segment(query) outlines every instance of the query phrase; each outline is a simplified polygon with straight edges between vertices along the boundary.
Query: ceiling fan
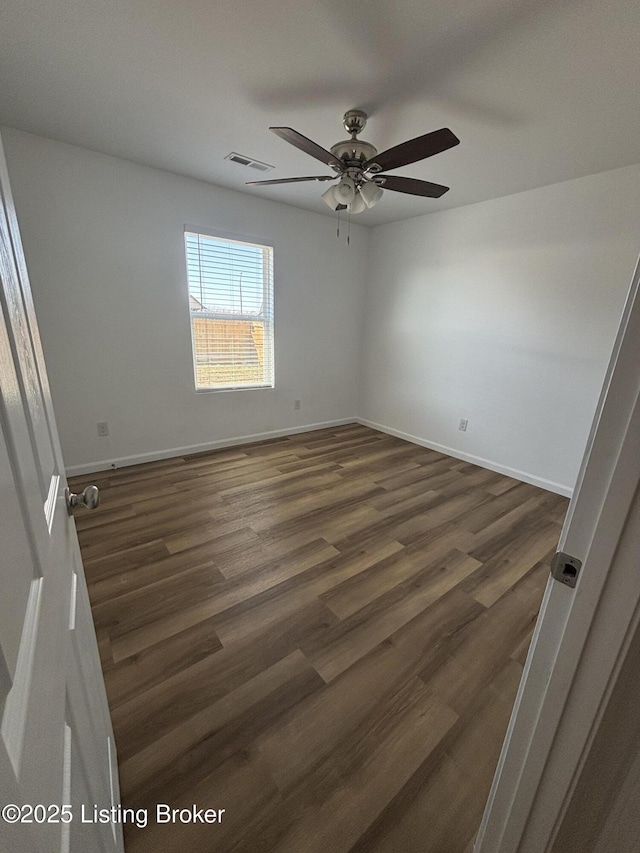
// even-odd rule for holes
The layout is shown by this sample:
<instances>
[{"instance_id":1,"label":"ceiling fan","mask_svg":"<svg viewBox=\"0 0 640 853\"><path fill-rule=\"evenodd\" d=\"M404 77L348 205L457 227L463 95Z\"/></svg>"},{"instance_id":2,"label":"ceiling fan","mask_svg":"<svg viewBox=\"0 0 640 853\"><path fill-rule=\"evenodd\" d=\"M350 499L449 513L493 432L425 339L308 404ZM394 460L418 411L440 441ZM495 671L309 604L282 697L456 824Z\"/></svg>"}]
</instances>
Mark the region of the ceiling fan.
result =
<instances>
[{"instance_id":1,"label":"ceiling fan","mask_svg":"<svg viewBox=\"0 0 640 853\"><path fill-rule=\"evenodd\" d=\"M343 125L352 138L336 143L328 151L290 127L270 127L271 132L333 169L336 174L246 182L248 186L259 186L310 181L339 181L322 194L323 199L332 210L345 210L355 215L376 204L383 194L383 188L401 193L439 199L450 187L406 177L382 174L386 172L427 158L457 145L460 141L450 129L443 128L402 143L381 153L370 143L357 139L357 135L364 129L367 119L366 113L353 109L344 114Z\"/></svg>"}]
</instances>

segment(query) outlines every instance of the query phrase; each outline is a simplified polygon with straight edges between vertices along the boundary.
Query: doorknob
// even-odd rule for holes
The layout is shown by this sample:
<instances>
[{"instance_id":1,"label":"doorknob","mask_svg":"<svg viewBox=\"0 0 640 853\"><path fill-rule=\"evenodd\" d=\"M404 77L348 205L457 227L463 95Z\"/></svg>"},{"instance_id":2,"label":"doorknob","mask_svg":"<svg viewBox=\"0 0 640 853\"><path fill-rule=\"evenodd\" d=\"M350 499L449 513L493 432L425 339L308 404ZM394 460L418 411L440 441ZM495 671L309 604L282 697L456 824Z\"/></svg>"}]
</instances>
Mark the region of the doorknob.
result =
<instances>
[{"instance_id":1,"label":"doorknob","mask_svg":"<svg viewBox=\"0 0 640 853\"><path fill-rule=\"evenodd\" d=\"M65 498L69 515L73 515L73 510L78 507L83 507L89 509L95 509L99 504L99 491L98 487L94 485L90 485L85 488L81 494L73 494L68 487L65 490Z\"/></svg>"}]
</instances>

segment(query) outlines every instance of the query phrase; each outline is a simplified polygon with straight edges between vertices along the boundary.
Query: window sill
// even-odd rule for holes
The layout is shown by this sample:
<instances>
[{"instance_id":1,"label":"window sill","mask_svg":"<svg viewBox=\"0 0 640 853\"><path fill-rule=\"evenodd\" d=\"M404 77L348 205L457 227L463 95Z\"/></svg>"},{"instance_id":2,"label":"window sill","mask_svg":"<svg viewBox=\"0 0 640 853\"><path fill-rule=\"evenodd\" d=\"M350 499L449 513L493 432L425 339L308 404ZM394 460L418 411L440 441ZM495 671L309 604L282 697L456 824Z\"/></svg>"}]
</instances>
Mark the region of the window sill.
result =
<instances>
[{"instance_id":1,"label":"window sill","mask_svg":"<svg viewBox=\"0 0 640 853\"><path fill-rule=\"evenodd\" d=\"M212 387L196 387L195 389L196 393L209 393L228 392L254 390L274 390L275 386L270 384L268 385L258 385L236 386Z\"/></svg>"}]
</instances>

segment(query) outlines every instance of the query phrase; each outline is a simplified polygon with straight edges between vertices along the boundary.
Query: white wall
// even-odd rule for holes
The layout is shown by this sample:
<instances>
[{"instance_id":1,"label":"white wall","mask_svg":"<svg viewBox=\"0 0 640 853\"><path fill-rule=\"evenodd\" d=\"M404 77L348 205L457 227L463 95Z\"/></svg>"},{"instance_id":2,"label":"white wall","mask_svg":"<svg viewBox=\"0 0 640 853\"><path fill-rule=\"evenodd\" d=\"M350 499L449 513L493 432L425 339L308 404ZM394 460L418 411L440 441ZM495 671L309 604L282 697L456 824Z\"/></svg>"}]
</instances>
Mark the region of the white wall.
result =
<instances>
[{"instance_id":1,"label":"white wall","mask_svg":"<svg viewBox=\"0 0 640 853\"><path fill-rule=\"evenodd\" d=\"M573 488L640 244L640 166L632 166L470 206L375 228L372 232L362 368L361 415L366 421L460 456L568 494ZM466 434L457 429L461 417L470 420Z\"/></svg>"},{"instance_id":2,"label":"white wall","mask_svg":"<svg viewBox=\"0 0 640 853\"><path fill-rule=\"evenodd\" d=\"M629 167L471 206L371 229L352 225L351 247L336 239L333 219L5 128L3 137L38 312L66 465L73 470L133 457L355 418L568 494L573 486L640 242L640 166ZM274 241L276 265L276 386L274 390L198 393L193 388L182 232L185 223ZM99 439L95 424L107 420L111 436ZM470 420L466 434L456 429L462 416ZM302 399L302 410L294 412L293 399Z\"/></svg>"},{"instance_id":3,"label":"white wall","mask_svg":"<svg viewBox=\"0 0 640 853\"><path fill-rule=\"evenodd\" d=\"M337 238L333 219L276 203L221 188L5 128L2 133L44 347L66 468L95 470L96 463L269 432L296 429L304 425L353 419L357 413L359 347L368 229L352 225L350 247ZM272 390L195 393L193 381L183 239L184 224L266 239L275 245L275 332L276 387ZM98 438L96 423L107 420L111 436ZM294 411L293 399L302 400L301 411Z\"/></svg>"}]
</instances>

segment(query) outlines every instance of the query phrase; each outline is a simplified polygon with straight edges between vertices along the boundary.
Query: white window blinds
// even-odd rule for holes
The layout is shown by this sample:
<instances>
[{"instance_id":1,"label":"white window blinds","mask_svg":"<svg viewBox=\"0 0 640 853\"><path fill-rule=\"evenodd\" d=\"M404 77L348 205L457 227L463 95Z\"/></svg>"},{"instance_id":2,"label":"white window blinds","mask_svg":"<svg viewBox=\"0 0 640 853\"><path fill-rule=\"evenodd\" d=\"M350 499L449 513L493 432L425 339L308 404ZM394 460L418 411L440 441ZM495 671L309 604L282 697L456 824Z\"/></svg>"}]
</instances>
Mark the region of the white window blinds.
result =
<instances>
[{"instance_id":1,"label":"white window blinds","mask_svg":"<svg viewBox=\"0 0 640 853\"><path fill-rule=\"evenodd\" d=\"M186 231L185 238L196 389L228 389L274 387L273 336L273 247Z\"/></svg>"}]
</instances>

